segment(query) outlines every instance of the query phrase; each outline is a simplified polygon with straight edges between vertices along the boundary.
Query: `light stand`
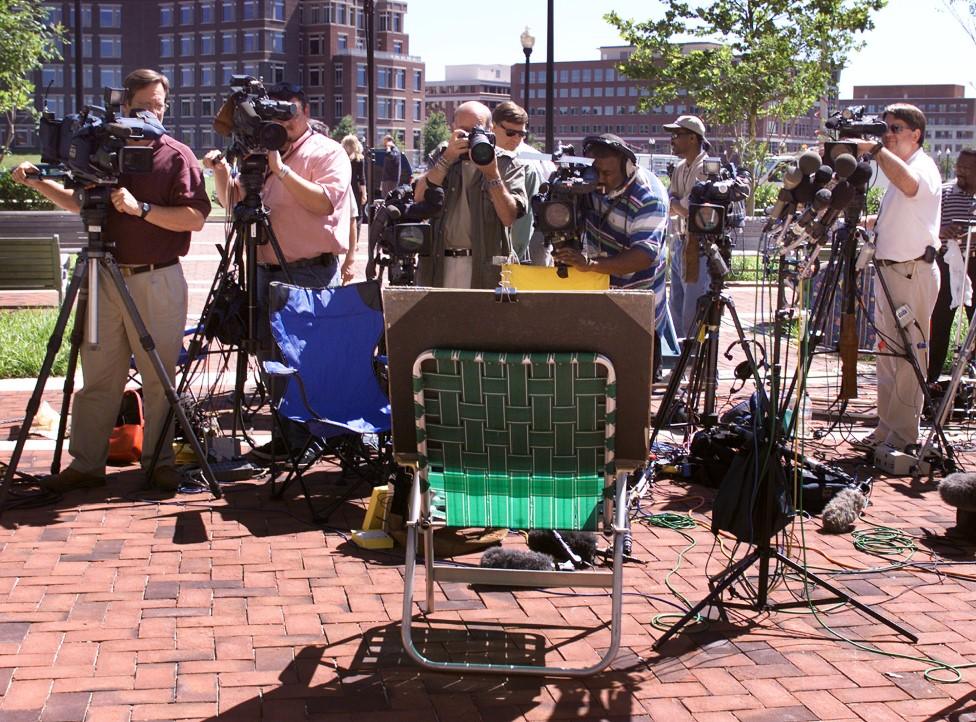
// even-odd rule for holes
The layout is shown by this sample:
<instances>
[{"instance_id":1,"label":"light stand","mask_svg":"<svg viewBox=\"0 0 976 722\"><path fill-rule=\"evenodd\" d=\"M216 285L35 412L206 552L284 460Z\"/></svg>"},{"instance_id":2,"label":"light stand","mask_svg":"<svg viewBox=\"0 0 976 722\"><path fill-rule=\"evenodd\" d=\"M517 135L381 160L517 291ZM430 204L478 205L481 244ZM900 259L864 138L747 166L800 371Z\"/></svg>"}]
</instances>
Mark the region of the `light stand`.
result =
<instances>
[{"instance_id":1,"label":"light stand","mask_svg":"<svg viewBox=\"0 0 976 722\"><path fill-rule=\"evenodd\" d=\"M527 25L525 29L520 36L520 40L525 58L524 81L524 100L523 107L526 113L529 114L529 95L530 73L530 61L535 39L530 33Z\"/></svg>"},{"instance_id":2,"label":"light stand","mask_svg":"<svg viewBox=\"0 0 976 722\"><path fill-rule=\"evenodd\" d=\"M97 186L81 192L81 217L88 235L88 243L80 254L55 324L34 390L28 402L23 423L0 487L0 513L4 508L9 488L21 457L57 354L60 349L69 317L77 297L81 298L71 339L68 373L63 389L61 421L51 468L52 475L59 472L66 420L73 390L73 378L81 343L81 329L86 328L87 343L98 342L98 274L101 269L108 274L124 306L124 311L136 329L140 342L165 393L170 409L167 419L160 429L157 444L157 456L174 412L199 458L202 472L214 497L220 498L222 494L200 443L193 431L150 335L130 294L113 254L114 242L102 236L110 206L111 186ZM80 293L84 279L88 281L86 293ZM151 478L155 459L146 474Z\"/></svg>"}]
</instances>

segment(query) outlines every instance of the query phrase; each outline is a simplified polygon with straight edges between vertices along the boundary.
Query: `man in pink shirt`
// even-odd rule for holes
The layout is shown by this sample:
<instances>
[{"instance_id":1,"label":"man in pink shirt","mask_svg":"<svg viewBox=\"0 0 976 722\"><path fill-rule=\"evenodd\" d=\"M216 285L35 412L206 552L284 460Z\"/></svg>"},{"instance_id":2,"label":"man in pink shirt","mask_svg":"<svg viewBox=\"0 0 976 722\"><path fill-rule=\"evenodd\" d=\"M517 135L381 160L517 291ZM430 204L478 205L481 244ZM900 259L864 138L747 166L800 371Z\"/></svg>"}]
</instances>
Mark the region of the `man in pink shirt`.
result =
<instances>
[{"instance_id":1,"label":"man in pink shirt","mask_svg":"<svg viewBox=\"0 0 976 722\"><path fill-rule=\"evenodd\" d=\"M310 124L308 99L301 87L290 83L280 83L269 88L270 97L295 104L298 113L288 121L279 121L287 130L287 144L279 151L268 151L268 173L262 189L263 204L269 209L270 224L279 244L292 284L308 287L330 287L339 285L339 256L348 250L351 218L351 162L341 145L327 136L313 131ZM262 317L257 336L264 351L270 354L271 344L267 302L269 283L288 281L270 243L258 247L257 295ZM237 178L232 179L229 166L218 151L211 151L204 158L204 166L213 168L216 189L221 205L230 210L244 195ZM288 446L301 448L304 440L297 430L288 428ZM258 458L271 458L270 444L253 451ZM281 457L286 449L276 448L274 453Z\"/></svg>"}]
</instances>

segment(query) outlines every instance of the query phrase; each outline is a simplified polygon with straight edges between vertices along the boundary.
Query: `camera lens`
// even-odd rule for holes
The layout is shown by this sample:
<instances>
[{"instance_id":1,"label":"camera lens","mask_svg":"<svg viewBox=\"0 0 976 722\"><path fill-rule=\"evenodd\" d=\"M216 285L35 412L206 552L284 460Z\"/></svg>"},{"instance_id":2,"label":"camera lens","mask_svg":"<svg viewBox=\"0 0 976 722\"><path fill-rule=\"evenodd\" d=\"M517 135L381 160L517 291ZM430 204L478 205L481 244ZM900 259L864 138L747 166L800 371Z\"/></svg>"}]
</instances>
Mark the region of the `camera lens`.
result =
<instances>
[{"instance_id":1,"label":"camera lens","mask_svg":"<svg viewBox=\"0 0 976 722\"><path fill-rule=\"evenodd\" d=\"M543 220L546 226L554 230L562 230L571 227L573 222L573 210L570 204L559 202L551 202L546 204L542 211L543 215Z\"/></svg>"},{"instance_id":2,"label":"camera lens","mask_svg":"<svg viewBox=\"0 0 976 722\"><path fill-rule=\"evenodd\" d=\"M470 156L472 161L479 165L487 165L491 163L495 156L495 152L494 148L490 142L482 136L478 136L472 143L470 150Z\"/></svg>"},{"instance_id":3,"label":"camera lens","mask_svg":"<svg viewBox=\"0 0 976 722\"><path fill-rule=\"evenodd\" d=\"M269 150L278 150L286 144L287 140L287 131L285 127L279 124L265 121L259 131L259 142L261 146Z\"/></svg>"}]
</instances>

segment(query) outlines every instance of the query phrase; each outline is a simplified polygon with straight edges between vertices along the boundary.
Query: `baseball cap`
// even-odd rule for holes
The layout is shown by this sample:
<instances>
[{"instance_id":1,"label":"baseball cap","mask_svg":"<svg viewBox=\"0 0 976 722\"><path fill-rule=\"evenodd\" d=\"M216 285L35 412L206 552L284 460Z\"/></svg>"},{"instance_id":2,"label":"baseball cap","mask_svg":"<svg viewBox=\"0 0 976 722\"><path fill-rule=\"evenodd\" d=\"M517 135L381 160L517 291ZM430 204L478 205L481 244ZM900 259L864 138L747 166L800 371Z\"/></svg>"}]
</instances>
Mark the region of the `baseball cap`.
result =
<instances>
[{"instance_id":1,"label":"baseball cap","mask_svg":"<svg viewBox=\"0 0 976 722\"><path fill-rule=\"evenodd\" d=\"M674 123L662 125L664 129L671 132L683 129L690 131L696 134L701 138L703 148L708 149L710 145L705 137L705 126L702 120L696 116L692 115L681 115L676 119Z\"/></svg>"}]
</instances>

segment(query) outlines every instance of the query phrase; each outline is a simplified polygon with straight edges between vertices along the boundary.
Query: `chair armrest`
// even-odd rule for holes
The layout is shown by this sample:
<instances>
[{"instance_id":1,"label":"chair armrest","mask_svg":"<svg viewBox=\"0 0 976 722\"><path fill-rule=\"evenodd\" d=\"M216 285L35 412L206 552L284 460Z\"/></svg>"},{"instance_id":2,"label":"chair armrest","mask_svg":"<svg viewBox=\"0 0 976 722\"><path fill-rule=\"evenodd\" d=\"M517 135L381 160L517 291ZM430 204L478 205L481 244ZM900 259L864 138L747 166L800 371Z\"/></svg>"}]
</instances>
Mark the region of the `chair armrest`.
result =
<instances>
[{"instance_id":1,"label":"chair armrest","mask_svg":"<svg viewBox=\"0 0 976 722\"><path fill-rule=\"evenodd\" d=\"M297 370L277 361L272 361L268 360L263 362L263 366L266 373L272 376L279 377L285 377L297 374Z\"/></svg>"}]
</instances>

